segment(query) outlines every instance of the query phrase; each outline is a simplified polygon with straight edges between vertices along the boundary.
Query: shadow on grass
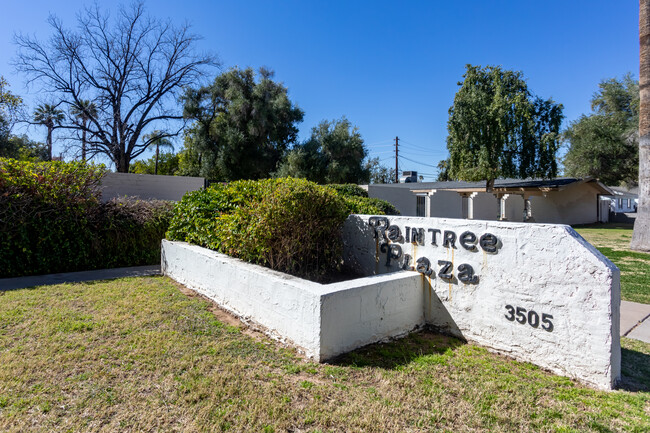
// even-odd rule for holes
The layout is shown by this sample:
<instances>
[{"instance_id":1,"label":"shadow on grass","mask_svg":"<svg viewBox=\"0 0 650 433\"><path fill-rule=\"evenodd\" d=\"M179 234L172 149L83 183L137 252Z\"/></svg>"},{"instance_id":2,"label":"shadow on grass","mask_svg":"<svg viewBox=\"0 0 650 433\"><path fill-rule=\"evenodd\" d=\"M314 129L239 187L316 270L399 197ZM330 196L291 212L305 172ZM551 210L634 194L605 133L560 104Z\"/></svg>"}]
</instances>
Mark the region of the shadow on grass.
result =
<instances>
[{"instance_id":1,"label":"shadow on grass","mask_svg":"<svg viewBox=\"0 0 650 433\"><path fill-rule=\"evenodd\" d=\"M361 367L376 367L391 370L404 366L424 356L437 355L441 357L440 363L444 363L444 357L460 346L466 344L464 341L428 330L411 334L404 338L387 343L372 344L340 356L330 361L331 365ZM617 389L632 392L650 392L650 354L632 349L622 348L622 359L621 363L622 379Z\"/></svg>"},{"instance_id":2,"label":"shadow on grass","mask_svg":"<svg viewBox=\"0 0 650 433\"><path fill-rule=\"evenodd\" d=\"M630 349L622 348L621 373L622 379L617 389L634 392L642 391L645 392L650 392L650 355L642 352Z\"/></svg>"},{"instance_id":3,"label":"shadow on grass","mask_svg":"<svg viewBox=\"0 0 650 433\"><path fill-rule=\"evenodd\" d=\"M332 365L364 367L377 367L387 369L394 369L406 365L423 356L432 355L444 356L450 354L452 350L466 343L456 338L443 335L428 330L424 330L391 342L372 344L340 356L330 361Z\"/></svg>"}]
</instances>

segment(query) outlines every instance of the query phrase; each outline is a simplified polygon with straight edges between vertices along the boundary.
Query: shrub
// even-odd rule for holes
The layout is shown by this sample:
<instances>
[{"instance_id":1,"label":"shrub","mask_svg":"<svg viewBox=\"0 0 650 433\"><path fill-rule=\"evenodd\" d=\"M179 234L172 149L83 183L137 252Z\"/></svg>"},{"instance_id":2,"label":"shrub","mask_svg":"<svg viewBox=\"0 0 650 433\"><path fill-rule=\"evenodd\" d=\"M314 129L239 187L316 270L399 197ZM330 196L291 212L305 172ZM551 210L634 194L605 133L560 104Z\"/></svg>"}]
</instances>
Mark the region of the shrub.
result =
<instances>
[{"instance_id":1,"label":"shrub","mask_svg":"<svg viewBox=\"0 0 650 433\"><path fill-rule=\"evenodd\" d=\"M5 277L84 270L116 266L130 266L155 263L159 260L160 243L171 215L171 205L167 203L149 203L131 200L116 200L106 203L100 201L99 183L105 172L104 167L76 162L47 162L35 163L0 158L0 264L0 277Z\"/></svg>"},{"instance_id":2,"label":"shrub","mask_svg":"<svg viewBox=\"0 0 650 433\"><path fill-rule=\"evenodd\" d=\"M350 214L388 215L398 215L401 213L392 204L384 200L375 198L353 197L344 197L348 210Z\"/></svg>"},{"instance_id":3,"label":"shrub","mask_svg":"<svg viewBox=\"0 0 650 433\"><path fill-rule=\"evenodd\" d=\"M343 198L333 190L302 179L283 178L257 181L238 181L225 185L212 186L206 190L186 194L176 208L167 235L168 239L185 241L204 246L247 261L306 278L317 278L336 269L340 262L342 244L341 237L341 226L349 213Z\"/></svg>"},{"instance_id":4,"label":"shrub","mask_svg":"<svg viewBox=\"0 0 650 433\"><path fill-rule=\"evenodd\" d=\"M368 198L368 193L366 190L355 184L328 184L327 186L335 190L341 195L347 197L363 197Z\"/></svg>"},{"instance_id":5,"label":"shrub","mask_svg":"<svg viewBox=\"0 0 650 433\"><path fill-rule=\"evenodd\" d=\"M398 215L401 213L392 204L384 200L368 197L368 192L359 186L354 184L329 184L328 187L337 191L337 193L343 197L351 214Z\"/></svg>"},{"instance_id":6,"label":"shrub","mask_svg":"<svg viewBox=\"0 0 650 433\"><path fill-rule=\"evenodd\" d=\"M174 206L172 202L157 200L142 200L135 198L124 197L110 200L100 206L98 215L94 222L95 241L93 247L93 254L102 257L93 267L98 268L106 268L155 264L160 263L160 245L168 227Z\"/></svg>"}]
</instances>

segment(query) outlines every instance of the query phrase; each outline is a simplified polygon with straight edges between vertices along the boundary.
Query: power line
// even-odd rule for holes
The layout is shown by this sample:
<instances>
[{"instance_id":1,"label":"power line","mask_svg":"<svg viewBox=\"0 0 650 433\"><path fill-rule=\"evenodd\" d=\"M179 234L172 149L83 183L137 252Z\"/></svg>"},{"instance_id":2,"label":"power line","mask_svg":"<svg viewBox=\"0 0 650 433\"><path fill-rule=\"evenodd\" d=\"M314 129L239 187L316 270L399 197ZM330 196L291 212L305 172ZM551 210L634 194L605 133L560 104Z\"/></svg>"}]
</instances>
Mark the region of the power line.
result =
<instances>
[{"instance_id":1,"label":"power line","mask_svg":"<svg viewBox=\"0 0 650 433\"><path fill-rule=\"evenodd\" d=\"M363 143L367 146L374 146L379 144L390 143L389 145L392 146L392 141L394 140L383 140L385 141L381 141L368 144L369 143Z\"/></svg>"},{"instance_id":2,"label":"power line","mask_svg":"<svg viewBox=\"0 0 650 433\"><path fill-rule=\"evenodd\" d=\"M414 163L419 164L433 168L437 168L436 169L439 167L429 164L428 164L418 161L402 156L400 157L402 158L409 161Z\"/></svg>"},{"instance_id":3,"label":"power line","mask_svg":"<svg viewBox=\"0 0 650 433\"><path fill-rule=\"evenodd\" d=\"M407 145L411 146L417 150L425 151L428 152L432 150L427 148L421 145L417 145L413 143L406 141L402 140L403 143Z\"/></svg>"}]
</instances>

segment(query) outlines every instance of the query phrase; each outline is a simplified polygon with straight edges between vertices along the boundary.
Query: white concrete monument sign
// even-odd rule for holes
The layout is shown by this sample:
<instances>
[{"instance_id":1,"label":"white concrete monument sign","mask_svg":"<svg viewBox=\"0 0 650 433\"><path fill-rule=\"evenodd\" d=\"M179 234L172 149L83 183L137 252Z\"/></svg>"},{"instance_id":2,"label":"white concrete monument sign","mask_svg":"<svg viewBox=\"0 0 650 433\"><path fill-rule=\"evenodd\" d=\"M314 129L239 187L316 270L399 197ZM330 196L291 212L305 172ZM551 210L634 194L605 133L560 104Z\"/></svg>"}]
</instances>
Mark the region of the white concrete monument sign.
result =
<instances>
[{"instance_id":1,"label":"white concrete monument sign","mask_svg":"<svg viewBox=\"0 0 650 433\"><path fill-rule=\"evenodd\" d=\"M579 378L601 388L611 388L620 377L620 276L618 268L568 226L427 218L360 216L351 216L346 223L344 238L346 242L346 260L363 268L366 273L378 274L402 269L418 272L427 291L424 309L426 323L440 331L470 340L518 359L531 362L559 373Z\"/></svg>"},{"instance_id":2,"label":"white concrete monument sign","mask_svg":"<svg viewBox=\"0 0 650 433\"><path fill-rule=\"evenodd\" d=\"M227 309L247 320L263 326L270 334L293 343L309 356L322 361L364 345L403 335L414 330L427 327L481 344L493 350L579 380L602 389L612 389L620 376L619 308L620 304L619 270L568 226L451 219L351 215L344 226L345 262L367 277L326 285L304 280L240 261L206 249L180 242L162 241L162 267L165 274L209 297Z\"/></svg>"}]
</instances>

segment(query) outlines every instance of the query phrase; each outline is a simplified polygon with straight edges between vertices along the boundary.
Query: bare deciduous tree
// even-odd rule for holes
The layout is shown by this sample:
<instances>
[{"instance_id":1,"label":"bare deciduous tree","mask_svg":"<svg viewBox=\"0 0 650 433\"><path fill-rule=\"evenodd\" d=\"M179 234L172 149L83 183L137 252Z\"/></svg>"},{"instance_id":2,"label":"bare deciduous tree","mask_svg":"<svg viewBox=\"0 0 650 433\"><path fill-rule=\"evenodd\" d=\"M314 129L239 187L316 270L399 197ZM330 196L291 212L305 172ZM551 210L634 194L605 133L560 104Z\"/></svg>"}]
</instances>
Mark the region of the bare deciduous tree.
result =
<instances>
[{"instance_id":1,"label":"bare deciduous tree","mask_svg":"<svg viewBox=\"0 0 650 433\"><path fill-rule=\"evenodd\" d=\"M146 15L143 3L136 3L128 7L121 7L114 20L96 5L79 14L76 30L66 29L60 20L51 15L48 21L54 33L49 42L44 43L28 36L16 35L15 40L19 48L15 66L27 75L30 83L39 82L44 90L52 93L69 107L80 106L85 99L96 103L96 112L88 115L86 122L69 122L62 127L85 132L90 156L100 153L105 154L115 163L118 172L128 172L130 162L147 150L154 140L173 136L180 132L182 125L175 128L168 123L183 120L176 100L184 87L197 82L205 66L213 66L217 64L213 56L194 53L194 46L198 37L190 33L189 25L177 27ZM139 140L146 132L156 129L167 131L164 136L154 135L148 140Z\"/></svg>"}]
</instances>

